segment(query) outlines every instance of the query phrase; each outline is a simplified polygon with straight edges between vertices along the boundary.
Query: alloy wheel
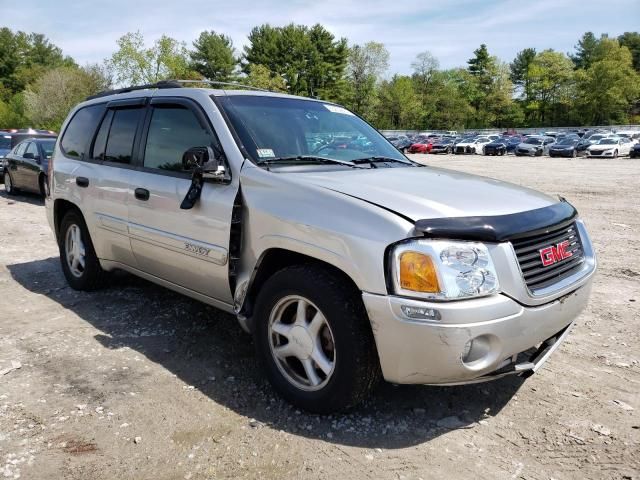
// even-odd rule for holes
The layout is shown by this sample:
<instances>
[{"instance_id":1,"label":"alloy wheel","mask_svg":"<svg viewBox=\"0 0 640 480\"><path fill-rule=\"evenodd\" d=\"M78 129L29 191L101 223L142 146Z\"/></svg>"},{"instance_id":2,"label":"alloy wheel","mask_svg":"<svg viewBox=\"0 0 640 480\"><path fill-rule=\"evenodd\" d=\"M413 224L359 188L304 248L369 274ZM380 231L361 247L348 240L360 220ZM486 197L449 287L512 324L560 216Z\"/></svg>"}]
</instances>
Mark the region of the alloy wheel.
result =
<instances>
[{"instance_id":1,"label":"alloy wheel","mask_svg":"<svg viewBox=\"0 0 640 480\"><path fill-rule=\"evenodd\" d=\"M9 173L7 171L4 176L5 189L7 193L11 193L13 187L11 177Z\"/></svg>"},{"instance_id":2,"label":"alloy wheel","mask_svg":"<svg viewBox=\"0 0 640 480\"><path fill-rule=\"evenodd\" d=\"M85 270L86 254L84 244L82 240L80 227L75 224L71 224L67 230L65 237L65 251L67 264L72 275L78 278L82 277Z\"/></svg>"},{"instance_id":3,"label":"alloy wheel","mask_svg":"<svg viewBox=\"0 0 640 480\"><path fill-rule=\"evenodd\" d=\"M275 304L271 312L268 327L269 344L271 353L279 370L290 383L301 390L314 391L322 389L331 379L335 369L336 354L334 337L326 317L310 300L298 295L292 295L283 298Z\"/></svg>"}]
</instances>

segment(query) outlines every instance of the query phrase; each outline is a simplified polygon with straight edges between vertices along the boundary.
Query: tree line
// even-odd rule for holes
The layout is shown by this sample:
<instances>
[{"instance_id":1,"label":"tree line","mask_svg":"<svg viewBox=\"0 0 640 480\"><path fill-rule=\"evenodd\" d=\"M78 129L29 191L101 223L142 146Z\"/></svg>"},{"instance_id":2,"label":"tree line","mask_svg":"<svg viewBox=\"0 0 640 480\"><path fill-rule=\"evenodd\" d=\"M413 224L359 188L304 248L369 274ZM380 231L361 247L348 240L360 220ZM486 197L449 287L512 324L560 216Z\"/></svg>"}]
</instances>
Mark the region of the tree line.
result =
<instances>
[{"instance_id":1,"label":"tree line","mask_svg":"<svg viewBox=\"0 0 640 480\"><path fill-rule=\"evenodd\" d=\"M390 54L383 44L377 42L349 45L346 38L337 38L321 25L306 26L293 24L277 27L266 24L252 28L242 52L236 49L230 37L215 31L203 31L191 46L165 35L149 45L140 32L129 32L117 40L114 53L101 63L80 66L42 34L0 29L0 128L29 127L58 130L70 108L87 96L112 87L144 84L170 78L244 83L255 87L338 102L353 110L380 129L458 130L462 129L639 123L640 119L640 32L627 32L616 38L586 32L579 40L573 53L527 48L517 53L512 62L506 63L491 55L486 45L480 45L463 68L441 69L437 58L428 51L420 52L411 64L411 74L389 74Z\"/></svg>"}]
</instances>

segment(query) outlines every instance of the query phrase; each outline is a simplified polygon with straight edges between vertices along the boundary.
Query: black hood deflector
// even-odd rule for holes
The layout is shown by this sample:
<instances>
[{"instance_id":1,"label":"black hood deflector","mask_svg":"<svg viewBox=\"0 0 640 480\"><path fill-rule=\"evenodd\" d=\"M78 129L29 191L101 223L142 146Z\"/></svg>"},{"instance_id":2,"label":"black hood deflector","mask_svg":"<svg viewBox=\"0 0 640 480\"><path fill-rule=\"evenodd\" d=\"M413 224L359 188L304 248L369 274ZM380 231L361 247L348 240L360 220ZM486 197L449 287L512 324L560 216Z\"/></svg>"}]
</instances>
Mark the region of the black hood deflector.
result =
<instances>
[{"instance_id":1,"label":"black hood deflector","mask_svg":"<svg viewBox=\"0 0 640 480\"><path fill-rule=\"evenodd\" d=\"M520 237L547 233L559 225L573 221L577 215L577 210L564 199L558 203L546 207L518 213L494 216L455 217L418 220L415 224L415 231L431 238L441 238L490 242L499 242L516 239Z\"/></svg>"}]
</instances>

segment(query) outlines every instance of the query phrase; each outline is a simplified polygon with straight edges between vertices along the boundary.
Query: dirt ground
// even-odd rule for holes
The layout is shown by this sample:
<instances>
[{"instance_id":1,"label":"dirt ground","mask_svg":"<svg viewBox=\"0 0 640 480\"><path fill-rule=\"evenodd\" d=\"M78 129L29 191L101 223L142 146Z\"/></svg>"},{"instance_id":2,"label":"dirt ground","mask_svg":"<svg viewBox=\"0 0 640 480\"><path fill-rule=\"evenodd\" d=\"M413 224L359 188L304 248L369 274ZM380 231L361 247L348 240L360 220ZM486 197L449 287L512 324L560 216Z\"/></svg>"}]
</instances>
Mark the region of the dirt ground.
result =
<instances>
[{"instance_id":1,"label":"dirt ground","mask_svg":"<svg viewBox=\"0 0 640 480\"><path fill-rule=\"evenodd\" d=\"M448 478L517 479L640 479L640 160L628 160L419 156L420 161L507 180L566 197L578 207L592 235L600 263L589 305L567 340L540 372L524 382L517 377L466 387L381 386L372 399L348 415L314 416L299 412L278 398L259 372L250 339L230 316L132 276L118 275L107 289L91 294L70 290L60 270L57 250L40 200L32 196L8 197L0 186L0 478L45 479L219 479L223 478L314 479L437 479Z\"/></svg>"}]
</instances>

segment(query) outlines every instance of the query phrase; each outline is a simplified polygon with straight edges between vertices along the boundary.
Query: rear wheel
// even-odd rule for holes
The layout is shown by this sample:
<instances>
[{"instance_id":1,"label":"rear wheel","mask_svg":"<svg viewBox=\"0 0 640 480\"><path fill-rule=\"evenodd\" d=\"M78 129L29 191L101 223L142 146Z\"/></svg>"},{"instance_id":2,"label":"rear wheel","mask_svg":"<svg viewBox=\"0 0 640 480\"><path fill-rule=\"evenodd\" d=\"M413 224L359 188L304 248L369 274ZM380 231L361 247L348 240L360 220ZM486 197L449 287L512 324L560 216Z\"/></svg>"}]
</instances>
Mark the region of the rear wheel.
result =
<instances>
[{"instance_id":1,"label":"rear wheel","mask_svg":"<svg viewBox=\"0 0 640 480\"><path fill-rule=\"evenodd\" d=\"M10 195L16 195L18 192L17 188L14 186L15 184L9 171L5 171L4 176L5 191Z\"/></svg>"},{"instance_id":2,"label":"rear wheel","mask_svg":"<svg viewBox=\"0 0 640 480\"><path fill-rule=\"evenodd\" d=\"M98 289L104 284L107 274L101 267L93 246L87 227L80 213L72 209L64 217L61 223L59 233L59 246L62 269L67 281L71 287L77 290L89 291Z\"/></svg>"},{"instance_id":3,"label":"rear wheel","mask_svg":"<svg viewBox=\"0 0 640 480\"><path fill-rule=\"evenodd\" d=\"M254 340L258 357L272 385L286 400L299 407L314 413L326 413L344 410L362 401L374 387L381 376L375 344L369 320L358 293L347 281L326 269L313 265L300 265L286 268L274 274L262 287L256 302L254 333Z\"/></svg>"},{"instance_id":4,"label":"rear wheel","mask_svg":"<svg viewBox=\"0 0 640 480\"><path fill-rule=\"evenodd\" d=\"M44 174L40 174L38 181L39 188L41 196L45 197L46 195L46 178Z\"/></svg>"}]
</instances>

